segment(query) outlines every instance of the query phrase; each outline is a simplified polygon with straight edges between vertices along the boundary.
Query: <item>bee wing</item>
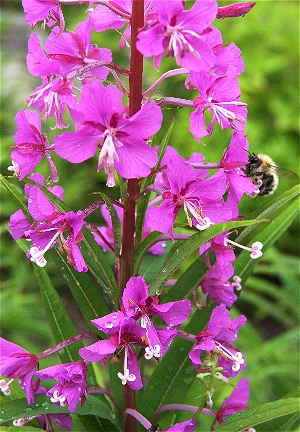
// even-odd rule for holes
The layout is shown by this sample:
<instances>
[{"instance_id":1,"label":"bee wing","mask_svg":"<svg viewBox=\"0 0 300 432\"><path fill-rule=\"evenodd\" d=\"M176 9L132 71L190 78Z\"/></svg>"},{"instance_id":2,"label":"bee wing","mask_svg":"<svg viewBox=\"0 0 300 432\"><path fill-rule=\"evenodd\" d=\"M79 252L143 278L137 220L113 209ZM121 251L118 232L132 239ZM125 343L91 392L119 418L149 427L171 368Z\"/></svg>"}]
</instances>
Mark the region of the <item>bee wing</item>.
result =
<instances>
[{"instance_id":1,"label":"bee wing","mask_svg":"<svg viewBox=\"0 0 300 432\"><path fill-rule=\"evenodd\" d=\"M273 166L269 165L268 166L276 171L280 177L284 178L288 180L292 180L296 181L299 180L299 176L295 173L289 170L281 168L277 166Z\"/></svg>"}]
</instances>

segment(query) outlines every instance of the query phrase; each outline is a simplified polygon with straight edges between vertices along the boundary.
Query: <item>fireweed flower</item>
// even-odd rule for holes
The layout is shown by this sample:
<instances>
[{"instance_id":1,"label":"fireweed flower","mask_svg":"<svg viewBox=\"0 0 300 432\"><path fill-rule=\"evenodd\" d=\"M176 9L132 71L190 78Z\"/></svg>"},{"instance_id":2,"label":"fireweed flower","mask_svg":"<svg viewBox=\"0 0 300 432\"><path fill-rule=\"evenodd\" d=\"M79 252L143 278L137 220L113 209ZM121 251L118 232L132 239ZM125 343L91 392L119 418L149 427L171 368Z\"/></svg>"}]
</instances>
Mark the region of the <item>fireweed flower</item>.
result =
<instances>
[{"instance_id":1,"label":"fireweed flower","mask_svg":"<svg viewBox=\"0 0 300 432\"><path fill-rule=\"evenodd\" d=\"M19 221L23 227L27 227L23 212L18 211L12 215L9 225L14 239L22 237L32 240L32 244L29 250L28 255L29 259L37 264L38 266L43 267L47 264L44 254L58 242L61 252L66 251L68 262L78 271L87 271L88 269L83 258L80 250L78 244L82 239L81 229L83 225L84 217L84 212L80 211L76 213L71 211L64 214L56 211L54 206L44 195L40 190L38 186L33 186L27 185L26 190L28 198L28 209L35 222L28 227L30 228L22 233L18 225ZM62 194L62 188L57 186L48 189L60 198ZM39 175L35 174L30 177L43 185Z\"/></svg>"},{"instance_id":2,"label":"fireweed flower","mask_svg":"<svg viewBox=\"0 0 300 432\"><path fill-rule=\"evenodd\" d=\"M247 409L247 405L250 395L249 380L246 378L242 378L234 389L231 394L222 404L216 415L216 417L212 425L211 430L214 430L214 426L217 421L221 425L225 419L230 415L234 414L245 409Z\"/></svg>"},{"instance_id":3,"label":"fireweed flower","mask_svg":"<svg viewBox=\"0 0 300 432\"><path fill-rule=\"evenodd\" d=\"M163 347L157 343L157 332L151 319L152 316L157 316L161 318L169 325L173 326L182 324L187 319L190 312L192 312L191 304L189 300L181 300L173 302L169 302L164 304L158 304L159 299L148 295L148 288L143 277L142 276L132 277L127 283L122 296L122 309L127 316L136 320L141 319L141 327L146 329L146 335L149 341L150 350L151 349L155 350L155 345L159 351L157 357L163 354Z\"/></svg>"},{"instance_id":4,"label":"fireweed flower","mask_svg":"<svg viewBox=\"0 0 300 432\"><path fill-rule=\"evenodd\" d=\"M122 350L124 353L124 371L117 374L121 380L123 385L128 384L132 389L137 390L143 388L136 352L132 345L136 345L145 348L147 339L146 338L145 329L143 329L131 318L125 317L122 312L117 311L100 318L91 321L98 329L106 334L110 335L109 339L101 340L89 346L79 350L79 355L89 362L93 362L101 360L104 366L110 356L114 354L113 362Z\"/></svg>"},{"instance_id":5,"label":"fireweed flower","mask_svg":"<svg viewBox=\"0 0 300 432\"><path fill-rule=\"evenodd\" d=\"M204 71L200 73L194 72L190 73L189 78L199 92L199 96L195 98L193 103L196 109L190 116L190 131L196 139L212 134L214 123L218 123L221 129L232 129L244 131L244 124L246 120L247 113L246 104L239 101L240 91L236 70L233 66L229 66L225 75L218 77ZM207 128L205 125L205 118L204 113L206 110L212 114L212 118Z\"/></svg>"},{"instance_id":6,"label":"fireweed flower","mask_svg":"<svg viewBox=\"0 0 300 432\"><path fill-rule=\"evenodd\" d=\"M189 420L181 422L175 424L169 428L164 431L166 432L194 432L196 429L196 420L193 418L189 419Z\"/></svg>"},{"instance_id":7,"label":"fireweed flower","mask_svg":"<svg viewBox=\"0 0 300 432\"><path fill-rule=\"evenodd\" d=\"M206 298L207 294L211 300L218 304L222 303L228 307L231 307L238 297L233 290L241 287L235 280L232 284L229 280L222 281L220 268L215 266L207 273L200 283L201 289Z\"/></svg>"},{"instance_id":8,"label":"fireweed flower","mask_svg":"<svg viewBox=\"0 0 300 432\"><path fill-rule=\"evenodd\" d=\"M154 101L142 106L141 110L131 117L127 117L123 108L121 91L112 85L105 87L100 83L83 86L82 95L79 105L83 117L81 123L77 125L77 132L66 132L55 138L55 150L58 155L72 163L79 163L93 156L98 148L100 148L98 171L103 168L108 176L107 186L111 187L115 185L114 174L114 168L123 178L135 178L141 176L146 176L150 174L150 170L157 163L157 150L149 146L145 141L159 130L162 120L161 110Z\"/></svg>"},{"instance_id":9,"label":"fireweed flower","mask_svg":"<svg viewBox=\"0 0 300 432\"><path fill-rule=\"evenodd\" d=\"M52 160L50 152L53 148L49 143L47 137L41 133L41 120L39 115L36 111L26 110L20 110L15 118L18 129L14 139L17 145L13 147L14 149L11 155L15 168L16 177L21 180L28 174L32 172L34 169L45 156L50 166L52 177L51 181L54 182L58 180L57 171L55 166Z\"/></svg>"},{"instance_id":10,"label":"fireweed flower","mask_svg":"<svg viewBox=\"0 0 300 432\"><path fill-rule=\"evenodd\" d=\"M35 373L41 380L55 379L58 383L47 392L47 396L50 396L52 402L56 405L64 406L68 405L69 412L76 412L79 399L81 406L84 404L87 394L87 388L86 379L87 367L86 363L82 361L77 362L64 364L49 367L41 370Z\"/></svg>"},{"instance_id":11,"label":"fireweed flower","mask_svg":"<svg viewBox=\"0 0 300 432\"><path fill-rule=\"evenodd\" d=\"M204 69L209 69L214 62L214 53L202 40L202 36L211 30L211 23L215 19L218 7L216 2L212 0L207 1L197 0L190 10L184 10L184 3L180 0L164 1L152 0L153 9L157 12L157 20L153 20L149 28L142 29L138 35L137 48L144 56L149 57L154 56L154 66L158 69L165 50L167 56L171 56L175 58L177 64L190 70L200 71Z\"/></svg>"},{"instance_id":12,"label":"fireweed flower","mask_svg":"<svg viewBox=\"0 0 300 432\"><path fill-rule=\"evenodd\" d=\"M112 58L112 54L110 50L105 48L100 48L91 44L91 21L89 19L78 24L75 32L69 30L59 35L59 31L57 27L53 29L50 35L46 40L44 47L46 52L50 58L58 61L61 66L62 75L66 76L67 74L77 70L81 67L91 65L97 61L101 60L111 62ZM109 69L102 67L98 67L84 74L84 78L83 83L92 78L96 78L104 80L106 79L109 72Z\"/></svg>"},{"instance_id":13,"label":"fireweed flower","mask_svg":"<svg viewBox=\"0 0 300 432\"><path fill-rule=\"evenodd\" d=\"M64 105L68 106L70 112L74 115L78 108L78 101L75 94L72 90L74 86L71 80L62 74L60 63L55 60L47 58L41 48L37 34L32 34L29 39L28 46L27 65L29 73L42 79L42 85L36 88L32 93L27 101L29 106L36 108L42 112L43 121L46 121L49 116L55 118L56 122L54 128L62 129L66 127L63 123L62 117L66 109Z\"/></svg>"},{"instance_id":14,"label":"fireweed flower","mask_svg":"<svg viewBox=\"0 0 300 432\"><path fill-rule=\"evenodd\" d=\"M95 240L99 245L101 247L105 250L112 251L114 250L114 236L112 220L106 205L101 206L101 212L104 219L107 225L108 226L101 226L92 231L93 236ZM164 248L166 244L163 242L158 242L150 247L147 252L156 255L162 255L164 252ZM123 223L123 216L124 210L116 205L115 208L122 226ZM143 239L147 237L151 232L145 228L143 234Z\"/></svg>"},{"instance_id":15,"label":"fireweed flower","mask_svg":"<svg viewBox=\"0 0 300 432\"><path fill-rule=\"evenodd\" d=\"M42 28L44 31L46 23L49 26L53 26L56 22L60 22L60 32L62 32L64 28L64 18L62 12L61 7L58 0L22 0L22 4L24 11L26 15L26 21L32 29L39 21L44 21Z\"/></svg>"},{"instance_id":16,"label":"fireweed flower","mask_svg":"<svg viewBox=\"0 0 300 432\"><path fill-rule=\"evenodd\" d=\"M236 341L239 328L246 323L246 317L242 315L235 319L231 320L229 311L226 308L225 304L221 304L213 309L211 316L207 325L206 330L200 331L196 337L199 343L191 350L189 357L193 363L194 366L203 364L201 358L202 351L208 352L213 351L219 353L218 363L223 369L222 374L226 377L234 377L245 368L245 360L243 354L229 343Z\"/></svg>"},{"instance_id":17,"label":"fireweed flower","mask_svg":"<svg viewBox=\"0 0 300 432\"><path fill-rule=\"evenodd\" d=\"M193 225L199 230L203 230L215 223L231 220L231 213L230 209L225 207L223 202L222 197L226 190L226 180L222 169L210 178L204 180L196 178L196 173L193 167L180 156L170 159L165 173L171 188L162 192L162 196L163 202L158 206L148 209L147 218L148 226L153 229L165 233L169 233L173 238L173 227L175 219L181 207L183 207L189 226Z\"/></svg>"},{"instance_id":18,"label":"fireweed flower","mask_svg":"<svg viewBox=\"0 0 300 432\"><path fill-rule=\"evenodd\" d=\"M28 403L29 404L34 403L34 396L39 386L39 381L35 382L33 379L33 375L38 364L38 360L36 356L30 353L21 347L0 337L0 373L5 377L11 379L8 383L4 379L0 380L0 390L6 395L10 394L9 386L16 378L20 379L21 388L25 391Z\"/></svg>"}]
</instances>

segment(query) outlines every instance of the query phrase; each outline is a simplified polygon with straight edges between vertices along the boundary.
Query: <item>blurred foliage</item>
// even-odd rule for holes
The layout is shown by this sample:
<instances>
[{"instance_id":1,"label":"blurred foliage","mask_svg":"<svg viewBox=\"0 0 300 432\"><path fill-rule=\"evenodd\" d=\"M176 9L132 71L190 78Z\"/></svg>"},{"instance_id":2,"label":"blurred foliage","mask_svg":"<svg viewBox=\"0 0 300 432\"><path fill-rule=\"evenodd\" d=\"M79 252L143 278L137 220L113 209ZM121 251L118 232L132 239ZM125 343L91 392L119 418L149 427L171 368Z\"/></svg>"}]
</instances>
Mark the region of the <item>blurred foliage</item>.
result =
<instances>
[{"instance_id":1,"label":"blurred foliage","mask_svg":"<svg viewBox=\"0 0 300 432\"><path fill-rule=\"evenodd\" d=\"M242 51L246 69L240 78L242 100L248 104L248 120L246 129L251 151L269 154L281 167L299 173L299 72L298 55L299 49L298 26L299 2L281 0L275 2L259 1L249 15L244 18L218 20L215 24L221 31L225 42L234 42ZM239 347L244 352L248 365L244 375L250 378L252 392L249 405L270 401L282 396L295 386L299 370L298 344L299 300L299 221L293 223L286 233L260 261L253 275L248 281L233 310L235 314L244 313L250 321L240 332ZM35 353L46 348L53 342L41 303L40 296L30 263L8 233L7 224L9 217L18 208L2 190L1 223L1 294L2 336ZM30 32L25 20L20 1L16 2L3 1L2 6L1 26L2 52L1 138L1 171L5 176L10 162L10 146L14 145L13 137L16 131L14 118L19 109L26 109L26 100L31 92L41 82L27 73L26 64L27 42ZM106 190L104 174L96 172L96 159L91 159L80 165L73 165L54 156L58 169L61 184L65 189L65 202L75 210L85 208L95 200L91 193L99 190L117 199L118 188ZM170 143L185 157L195 151L202 151L207 162L219 161L230 140L231 132L215 129L212 137L203 139L204 146L196 143L188 130L190 110L164 108L164 127L157 137L158 144L172 120L176 119ZM68 287L51 262L46 268L54 285L68 306L73 319L81 330L85 325L79 320L77 306L72 303ZM163 81L156 92L163 95L189 96L183 85L182 76ZM163 62L159 73L154 69L150 60L145 59L145 88L152 84L162 73L176 66L171 58ZM64 7L67 28L74 30L81 12L84 20L86 5L78 7ZM94 42L115 49L119 39L119 34L112 32L94 35ZM267 203L268 198L254 199L246 197L241 204L241 213L251 216L251 211ZM116 51L113 58L116 63L128 69L128 56L126 51ZM278 194L293 185L282 178L278 188ZM48 133L51 142L56 132L50 129L51 125L44 125L43 133ZM100 213L95 212L91 217L94 222L101 223ZM48 176L46 163L38 170ZM24 186L15 181L21 191ZM225 396L220 390L220 400Z\"/></svg>"}]
</instances>

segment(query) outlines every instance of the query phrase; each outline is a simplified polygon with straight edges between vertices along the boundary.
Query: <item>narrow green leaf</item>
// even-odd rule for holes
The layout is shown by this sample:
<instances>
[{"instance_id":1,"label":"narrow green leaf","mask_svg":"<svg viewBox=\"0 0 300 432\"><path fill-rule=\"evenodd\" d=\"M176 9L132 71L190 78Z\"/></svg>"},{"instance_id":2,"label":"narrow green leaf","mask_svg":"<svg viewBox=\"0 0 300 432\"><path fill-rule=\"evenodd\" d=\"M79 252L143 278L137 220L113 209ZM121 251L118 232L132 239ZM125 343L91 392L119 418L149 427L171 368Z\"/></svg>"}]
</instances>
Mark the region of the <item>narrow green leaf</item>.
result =
<instances>
[{"instance_id":1,"label":"narrow green leaf","mask_svg":"<svg viewBox=\"0 0 300 432\"><path fill-rule=\"evenodd\" d=\"M292 199L298 195L299 195L300 191L299 185L297 185L292 188L286 191L280 195L264 202L262 197L262 204L255 212L251 213L250 217L256 220L269 218L271 214L277 211ZM249 234L256 227L250 226L245 228L239 236L237 241L241 240Z\"/></svg>"},{"instance_id":2,"label":"narrow green leaf","mask_svg":"<svg viewBox=\"0 0 300 432\"><path fill-rule=\"evenodd\" d=\"M49 252L60 269L69 286L74 298L76 301L85 319L92 331L95 331L95 327L90 323L90 320L100 317L109 313L110 311L105 301L101 292L96 287L87 273L78 272L65 260L65 256L61 255L57 249L51 249Z\"/></svg>"},{"instance_id":3,"label":"narrow green leaf","mask_svg":"<svg viewBox=\"0 0 300 432\"><path fill-rule=\"evenodd\" d=\"M298 398L287 398L285 399L281 399L274 402L266 403L250 409L245 410L229 417L225 419L224 423L218 428L216 427L215 429L221 432L230 432L234 431L239 432L250 427L254 427L257 425L266 423L271 420L290 414L299 413L300 399ZM268 428L267 430L271 432Z\"/></svg>"},{"instance_id":4,"label":"narrow green leaf","mask_svg":"<svg viewBox=\"0 0 300 432\"><path fill-rule=\"evenodd\" d=\"M152 295L160 289L183 262L195 251L203 244L207 242L217 235L225 231L258 223L256 220L245 220L243 221L239 221L223 223L214 225L204 231L196 233L179 245L175 252L167 261L149 287L149 294Z\"/></svg>"},{"instance_id":5,"label":"narrow green leaf","mask_svg":"<svg viewBox=\"0 0 300 432\"><path fill-rule=\"evenodd\" d=\"M177 301L189 297L193 291L203 278L208 270L207 266L205 262L205 256L203 255L195 260L186 270L179 278L175 284L170 288L166 294L160 297L161 301L164 303L172 301Z\"/></svg>"},{"instance_id":6,"label":"narrow green leaf","mask_svg":"<svg viewBox=\"0 0 300 432\"><path fill-rule=\"evenodd\" d=\"M50 279L45 270L35 265L34 270L40 288L44 306L50 325L54 339L57 344L64 340L76 335L78 332L72 322L61 300L52 284ZM59 355L63 363L73 362L79 360L78 350L83 346L82 342L77 342L60 351Z\"/></svg>"},{"instance_id":7,"label":"narrow green leaf","mask_svg":"<svg viewBox=\"0 0 300 432\"><path fill-rule=\"evenodd\" d=\"M31 416L36 416L46 414L70 413L67 406L65 407L57 406L51 403L49 398L45 395L36 395L34 403L28 406L26 398L18 399L1 406L1 418L0 423L20 418ZM75 414L82 415L92 415L107 419L114 424L117 429L115 430L120 430L120 420L112 408L107 403L92 395L88 395L86 400L83 406L78 406Z\"/></svg>"},{"instance_id":8,"label":"narrow green leaf","mask_svg":"<svg viewBox=\"0 0 300 432\"><path fill-rule=\"evenodd\" d=\"M136 275L139 273L139 267L144 256L147 251L156 241L158 239L162 236L162 233L161 233L157 231L154 231L149 234L139 246L136 250L134 254L133 267L133 274Z\"/></svg>"},{"instance_id":9,"label":"narrow green leaf","mask_svg":"<svg viewBox=\"0 0 300 432\"><path fill-rule=\"evenodd\" d=\"M265 252L288 228L299 213L299 203L297 198L284 210L277 216L275 217L273 221L266 226L264 228L256 237L251 240L251 244L257 241L263 242L263 247L262 251ZM235 274L241 277L243 284L248 277L249 277L258 261L250 258L249 254L243 251L240 254L235 262ZM239 241L239 236L236 240Z\"/></svg>"},{"instance_id":10,"label":"narrow green leaf","mask_svg":"<svg viewBox=\"0 0 300 432\"><path fill-rule=\"evenodd\" d=\"M13 185L8 182L5 177L0 174L0 185L9 192L9 193L16 201L20 207L23 211L26 217L28 217L31 221L32 219L27 208L27 200L25 196Z\"/></svg>"}]
</instances>

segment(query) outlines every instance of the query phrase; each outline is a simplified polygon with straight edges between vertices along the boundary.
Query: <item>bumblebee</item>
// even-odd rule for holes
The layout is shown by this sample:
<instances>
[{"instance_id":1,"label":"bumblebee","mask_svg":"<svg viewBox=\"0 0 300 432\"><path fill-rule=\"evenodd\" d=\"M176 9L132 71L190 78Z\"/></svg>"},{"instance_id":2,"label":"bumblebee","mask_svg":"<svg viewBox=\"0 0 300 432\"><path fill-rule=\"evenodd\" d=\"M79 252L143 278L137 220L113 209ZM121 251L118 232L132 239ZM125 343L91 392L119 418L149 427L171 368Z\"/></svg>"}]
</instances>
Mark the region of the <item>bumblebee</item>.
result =
<instances>
[{"instance_id":1,"label":"bumblebee","mask_svg":"<svg viewBox=\"0 0 300 432\"><path fill-rule=\"evenodd\" d=\"M254 176L257 182L258 182L259 190L258 196L266 196L274 193L277 188L279 180L278 174L289 180L296 180L300 178L297 175L291 171L283 169L278 167L275 163L268 155L251 153L248 158L248 167L247 172L249 176Z\"/></svg>"}]
</instances>

